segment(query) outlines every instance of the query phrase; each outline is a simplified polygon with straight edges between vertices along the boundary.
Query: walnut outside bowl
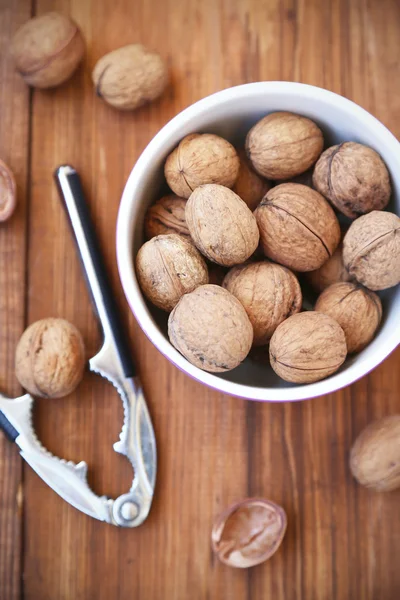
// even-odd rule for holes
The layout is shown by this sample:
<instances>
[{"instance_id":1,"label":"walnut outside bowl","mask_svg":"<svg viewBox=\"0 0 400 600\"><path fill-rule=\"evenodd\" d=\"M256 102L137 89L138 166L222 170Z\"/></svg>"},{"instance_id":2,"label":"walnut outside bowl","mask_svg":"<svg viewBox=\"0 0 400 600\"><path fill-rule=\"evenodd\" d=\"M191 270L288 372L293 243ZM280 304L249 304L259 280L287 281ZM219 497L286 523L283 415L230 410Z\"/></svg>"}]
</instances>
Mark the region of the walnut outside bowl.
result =
<instances>
[{"instance_id":1,"label":"walnut outside bowl","mask_svg":"<svg viewBox=\"0 0 400 600\"><path fill-rule=\"evenodd\" d=\"M221 374L208 373L189 363L170 343L167 336L167 315L148 304L141 293L135 273L134 259L143 241L143 223L147 207L167 192L163 174L164 160L183 137L193 132L209 132L223 136L235 145L243 144L247 132L260 118L273 111L289 111L301 114L314 120L323 130L327 146L350 140L367 144L376 150L385 161L391 176L393 192L388 209L400 215L400 144L384 125L358 105L332 92L304 84L285 82L259 82L231 88L206 97L183 111L165 125L149 144L136 163L125 186L119 211L117 230L117 253L120 276L127 299L140 326L155 346L176 366L197 380L226 394L262 401L293 401L319 396L343 388L365 375L385 359L400 342L400 285L380 293L383 306L383 319L375 339L360 353L347 359L338 372L324 380L306 385L289 384L283 381L267 366L248 358L237 369Z\"/></svg>"}]
</instances>

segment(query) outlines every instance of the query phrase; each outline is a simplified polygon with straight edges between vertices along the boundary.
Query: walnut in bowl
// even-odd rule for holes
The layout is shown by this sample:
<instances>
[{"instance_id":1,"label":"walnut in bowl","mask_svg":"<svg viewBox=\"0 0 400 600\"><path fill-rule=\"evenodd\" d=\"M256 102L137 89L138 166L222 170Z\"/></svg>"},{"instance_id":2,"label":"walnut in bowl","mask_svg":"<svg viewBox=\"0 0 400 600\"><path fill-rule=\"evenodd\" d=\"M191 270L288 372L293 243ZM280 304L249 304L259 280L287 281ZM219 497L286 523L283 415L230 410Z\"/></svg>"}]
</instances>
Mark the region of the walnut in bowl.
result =
<instances>
[{"instance_id":1,"label":"walnut in bowl","mask_svg":"<svg viewBox=\"0 0 400 600\"><path fill-rule=\"evenodd\" d=\"M261 243L265 256L296 271L307 272L320 268L333 254L339 243L341 234L338 221L332 209L326 200L319 193L307 186L299 184L287 183L272 188L266 195L256 210L255 215L260 232Z\"/></svg>"}]
</instances>

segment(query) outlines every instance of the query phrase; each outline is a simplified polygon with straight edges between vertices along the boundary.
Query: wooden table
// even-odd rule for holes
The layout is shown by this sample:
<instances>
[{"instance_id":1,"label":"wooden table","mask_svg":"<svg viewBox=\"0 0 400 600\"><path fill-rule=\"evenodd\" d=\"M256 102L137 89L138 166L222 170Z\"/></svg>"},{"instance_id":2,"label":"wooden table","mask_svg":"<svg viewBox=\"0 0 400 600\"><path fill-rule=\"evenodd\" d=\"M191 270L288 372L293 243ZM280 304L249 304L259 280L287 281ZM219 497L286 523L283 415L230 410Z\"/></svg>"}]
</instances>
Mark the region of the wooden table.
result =
<instances>
[{"instance_id":1,"label":"wooden table","mask_svg":"<svg viewBox=\"0 0 400 600\"><path fill-rule=\"evenodd\" d=\"M183 108L214 91L256 80L294 80L322 86L347 96L373 113L396 134L400 136L400 88L399 65L400 5L397 0L153 0L0 0L0 155L13 169L17 177L19 208L12 221L0 226L0 389L11 395L21 393L13 373L15 346L25 326L39 318L57 316L68 318L81 329L91 356L101 343L71 235L52 180L53 168L70 161L81 172L123 318L130 329L130 337L154 421L159 451L159 468L155 501L147 522L136 530L121 530L90 519L61 500L20 460L17 449L0 436L0 600L55 600L122 599L149 600L265 600L394 600L400 597L400 493L374 494L356 485L348 470L348 451L356 435L372 419L400 411L399 350L369 376L341 392L312 401L282 405L252 403L220 395L187 378L157 352L136 325L120 289L115 257L115 222L123 185L136 159L160 127ZM91 484L97 493L115 496L129 489L132 474L126 461L111 451L121 426L122 410L116 393L99 378L88 374L76 393L64 400L38 401L34 419L43 443L56 455L89 462ZM88 45L85 63L66 85L51 91L30 91L15 72L7 51L12 32L32 15L40 15L50 9L70 13L81 26ZM286 507L289 529L279 552L265 565L246 571L233 570L216 562L209 547L212 518L230 502L251 495L267 496ZM106 52L130 42L141 42L159 51L171 66L172 84L161 100L136 112L124 114L109 107L94 95L90 74L95 61Z\"/></svg>"}]
</instances>

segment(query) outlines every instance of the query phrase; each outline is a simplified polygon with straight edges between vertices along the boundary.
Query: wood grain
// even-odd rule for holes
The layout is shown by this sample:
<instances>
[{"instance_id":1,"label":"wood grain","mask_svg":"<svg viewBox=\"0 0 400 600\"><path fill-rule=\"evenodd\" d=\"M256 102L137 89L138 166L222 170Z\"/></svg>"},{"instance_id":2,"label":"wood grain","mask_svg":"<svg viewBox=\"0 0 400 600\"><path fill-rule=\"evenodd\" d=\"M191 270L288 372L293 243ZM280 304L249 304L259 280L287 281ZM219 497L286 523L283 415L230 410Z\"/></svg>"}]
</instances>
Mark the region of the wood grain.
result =
<instances>
[{"instance_id":1,"label":"wood grain","mask_svg":"<svg viewBox=\"0 0 400 600\"><path fill-rule=\"evenodd\" d=\"M31 9L30 1L21 0L14 3L0 0L0 158L8 164L14 173L17 185L18 208L9 222L0 224L0 392L12 397L20 395L21 391L14 375L14 356L15 346L24 328L26 298L25 291L26 243L26 206L29 153L29 91L15 72L8 50L11 36L14 30L30 17ZM22 465L16 448L0 434L0 598L6 600L15 600L20 597L21 583L21 567L22 549L21 542L23 499L22 476Z\"/></svg>"},{"instance_id":2,"label":"wood grain","mask_svg":"<svg viewBox=\"0 0 400 600\"><path fill-rule=\"evenodd\" d=\"M80 170L123 319L127 325L155 426L159 455L156 497L148 521L135 531L119 530L87 518L59 499L28 467L24 467L24 541L21 549L15 499L21 468L15 449L0 439L1 510L0 515L0 600L17 599L20 558L23 563L22 596L27 600L114 599L167 600L273 599L280 600L391 600L400 597L399 545L400 533L399 492L375 495L354 484L346 464L353 439L371 419L400 411L399 349L369 376L345 390L313 401L283 405L250 403L208 390L176 370L152 347L130 314L119 284L115 256L115 224L121 191L133 164L150 139L177 112L203 96L232 85L259 80L294 80L318 85L346 95L369 110L400 137L400 79L398 75L398 41L400 37L400 4L395 0L326 0L202 0L160 0L151 3L144 0L35 0L35 14L56 10L71 14L82 28L88 47L84 64L69 82L55 90L33 92L30 145L27 141L28 94L1 52L1 64L8 74L0 90L9 118L0 120L0 142L3 155L17 171L22 199L20 214L0 232L1 348L1 387L13 393L12 351L24 320L25 302L28 323L45 316L63 316L82 330L91 357L101 342L72 239L51 175L57 165L68 162ZM111 450L121 427L122 413L118 397L106 382L88 373L78 391L64 400L38 402L35 415L38 431L47 448L61 456L90 463L90 480L96 492L114 496L128 490L132 475L128 464ZM210 550L210 531L214 516L231 502L248 495L264 495L283 505L288 513L288 531L280 550L267 564L247 571L236 571L217 563ZM160 100L133 113L119 113L94 96L89 74L97 59L110 50L136 40L160 52L170 63L173 84ZM1 1L7 18L0 21L0 40L4 47L11 30L30 12L27 4ZM31 178L29 192L24 188L29 147L31 154ZM27 241L27 280L24 288L24 246ZM25 239L23 219L30 215Z\"/></svg>"}]
</instances>

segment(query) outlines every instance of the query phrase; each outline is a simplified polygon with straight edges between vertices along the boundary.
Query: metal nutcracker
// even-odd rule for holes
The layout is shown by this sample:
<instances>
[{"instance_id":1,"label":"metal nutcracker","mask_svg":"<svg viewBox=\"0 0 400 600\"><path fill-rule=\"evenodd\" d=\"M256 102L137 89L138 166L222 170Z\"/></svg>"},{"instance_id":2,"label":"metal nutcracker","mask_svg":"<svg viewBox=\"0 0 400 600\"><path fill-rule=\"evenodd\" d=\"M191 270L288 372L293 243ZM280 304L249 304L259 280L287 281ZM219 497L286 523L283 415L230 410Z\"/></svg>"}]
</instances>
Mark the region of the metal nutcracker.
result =
<instances>
[{"instance_id":1,"label":"metal nutcracker","mask_svg":"<svg viewBox=\"0 0 400 600\"><path fill-rule=\"evenodd\" d=\"M99 352L89 362L90 370L102 376L114 385L122 400L124 411L124 421L119 441L114 444L114 450L123 455L130 461L134 471L133 483L129 491L114 500L104 496L97 496L90 488L87 481L87 464L82 461L77 464L55 457L42 446L35 433L32 422L32 412L34 400L28 393L13 400L0 394L0 427L10 439L19 446L21 455L45 482L65 500L79 510L95 518L120 527L136 527L146 519L152 503L156 474L156 446L154 432L142 389L135 370L118 315L83 192L79 176L72 166L65 165L58 168L55 175L74 233L87 280L104 334L104 342Z\"/></svg>"}]
</instances>

